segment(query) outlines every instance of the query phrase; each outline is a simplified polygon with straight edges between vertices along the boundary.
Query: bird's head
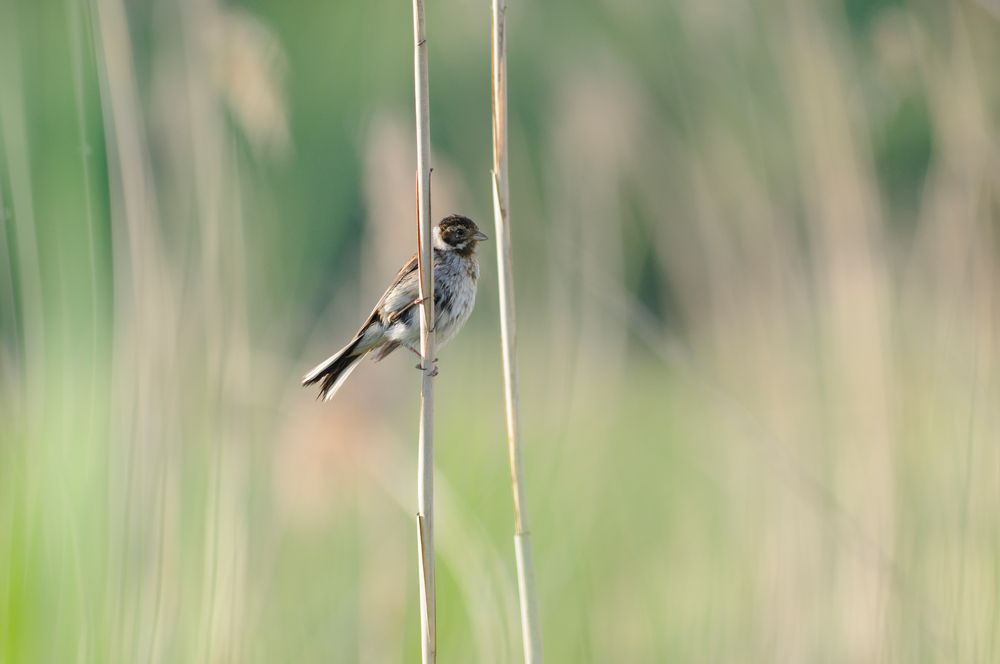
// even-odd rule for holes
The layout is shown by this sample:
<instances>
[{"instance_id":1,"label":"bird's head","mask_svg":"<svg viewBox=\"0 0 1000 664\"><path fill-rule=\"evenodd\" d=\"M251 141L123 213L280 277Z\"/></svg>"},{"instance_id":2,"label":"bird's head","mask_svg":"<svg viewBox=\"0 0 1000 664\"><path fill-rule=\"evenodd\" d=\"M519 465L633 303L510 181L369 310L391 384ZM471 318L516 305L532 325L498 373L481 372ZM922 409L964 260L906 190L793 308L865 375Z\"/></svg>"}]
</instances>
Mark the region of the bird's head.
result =
<instances>
[{"instance_id":1,"label":"bird's head","mask_svg":"<svg viewBox=\"0 0 1000 664\"><path fill-rule=\"evenodd\" d=\"M441 220L433 230L435 248L444 251L456 251L468 256L474 252L479 241L487 240L488 238L470 218L460 215L451 215Z\"/></svg>"}]
</instances>

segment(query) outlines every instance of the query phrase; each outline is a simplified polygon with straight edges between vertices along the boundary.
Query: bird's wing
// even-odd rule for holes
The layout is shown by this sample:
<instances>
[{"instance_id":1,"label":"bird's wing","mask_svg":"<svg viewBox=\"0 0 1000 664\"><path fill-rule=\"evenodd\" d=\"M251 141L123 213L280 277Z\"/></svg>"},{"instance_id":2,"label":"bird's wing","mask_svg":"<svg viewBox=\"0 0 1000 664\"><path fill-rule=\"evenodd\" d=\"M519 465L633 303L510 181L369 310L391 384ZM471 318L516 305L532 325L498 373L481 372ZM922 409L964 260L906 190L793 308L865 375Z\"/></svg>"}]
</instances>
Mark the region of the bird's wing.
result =
<instances>
[{"instance_id":1,"label":"bird's wing","mask_svg":"<svg viewBox=\"0 0 1000 664\"><path fill-rule=\"evenodd\" d=\"M396 318L415 304L419 297L419 288L417 268L417 256L413 255L402 267L375 306L362 328L363 329L372 323L376 317L381 318L385 321Z\"/></svg>"}]
</instances>

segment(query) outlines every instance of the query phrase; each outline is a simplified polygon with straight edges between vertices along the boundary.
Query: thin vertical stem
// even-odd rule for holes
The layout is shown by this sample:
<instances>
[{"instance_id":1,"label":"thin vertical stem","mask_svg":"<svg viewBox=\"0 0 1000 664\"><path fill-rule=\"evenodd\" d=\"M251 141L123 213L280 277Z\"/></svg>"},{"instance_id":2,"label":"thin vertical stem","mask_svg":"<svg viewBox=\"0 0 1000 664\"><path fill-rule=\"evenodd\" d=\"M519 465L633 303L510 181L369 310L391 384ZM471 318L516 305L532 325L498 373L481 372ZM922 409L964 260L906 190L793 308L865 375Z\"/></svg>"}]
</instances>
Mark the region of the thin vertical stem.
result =
<instances>
[{"instance_id":1,"label":"thin vertical stem","mask_svg":"<svg viewBox=\"0 0 1000 664\"><path fill-rule=\"evenodd\" d=\"M431 234L430 184L431 166L427 49L423 0L413 0L414 70L417 149L417 197L418 261L419 279L422 371L418 456L418 554L420 582L422 663L427 664L434 662L436 657L436 596L433 533L433 369L435 352L434 323L434 291Z\"/></svg>"},{"instance_id":2,"label":"thin vertical stem","mask_svg":"<svg viewBox=\"0 0 1000 664\"><path fill-rule=\"evenodd\" d=\"M493 153L493 191L498 269L502 355L505 386L506 420L515 523L515 548L524 655L526 664L540 664L542 660L541 634L527 515L519 414L519 397L516 362L516 331L510 232L507 139L507 77L506 0L492 0L492 103Z\"/></svg>"}]
</instances>

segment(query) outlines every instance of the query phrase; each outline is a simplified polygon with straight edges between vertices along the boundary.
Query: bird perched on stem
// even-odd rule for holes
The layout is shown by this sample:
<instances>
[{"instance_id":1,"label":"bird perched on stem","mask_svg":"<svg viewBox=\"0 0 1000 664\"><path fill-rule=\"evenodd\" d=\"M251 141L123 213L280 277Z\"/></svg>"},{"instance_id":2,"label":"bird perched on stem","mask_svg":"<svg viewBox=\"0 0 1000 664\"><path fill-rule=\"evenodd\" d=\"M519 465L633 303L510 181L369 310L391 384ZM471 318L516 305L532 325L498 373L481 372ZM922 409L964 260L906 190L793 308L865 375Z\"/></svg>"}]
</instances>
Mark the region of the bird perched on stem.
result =
<instances>
[{"instance_id":1,"label":"bird perched on stem","mask_svg":"<svg viewBox=\"0 0 1000 664\"><path fill-rule=\"evenodd\" d=\"M374 351L374 358L379 361L401 346L420 356L419 278L417 257L415 254L400 270L371 313L348 344L303 377L303 387L320 383L319 399L330 400L364 357ZM478 242L488 239L471 219L459 214L443 218L433 230L434 318L437 345L443 345L459 331L469 317L474 306L480 269L477 253Z\"/></svg>"}]
</instances>

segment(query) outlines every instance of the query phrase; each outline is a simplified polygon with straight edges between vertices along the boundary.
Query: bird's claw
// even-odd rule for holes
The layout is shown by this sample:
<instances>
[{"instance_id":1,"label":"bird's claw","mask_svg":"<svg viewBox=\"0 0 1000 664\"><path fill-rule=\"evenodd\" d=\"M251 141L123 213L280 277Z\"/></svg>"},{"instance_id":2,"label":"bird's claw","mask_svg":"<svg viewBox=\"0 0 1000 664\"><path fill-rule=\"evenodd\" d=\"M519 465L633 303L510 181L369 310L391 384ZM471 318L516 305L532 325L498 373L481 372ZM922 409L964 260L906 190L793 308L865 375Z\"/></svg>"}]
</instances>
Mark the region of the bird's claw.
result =
<instances>
[{"instance_id":1,"label":"bird's claw","mask_svg":"<svg viewBox=\"0 0 1000 664\"><path fill-rule=\"evenodd\" d=\"M437 376L439 372L438 365L438 360L439 359L435 358L429 371L429 376L433 377ZM420 362L414 367L421 371L428 371Z\"/></svg>"}]
</instances>

